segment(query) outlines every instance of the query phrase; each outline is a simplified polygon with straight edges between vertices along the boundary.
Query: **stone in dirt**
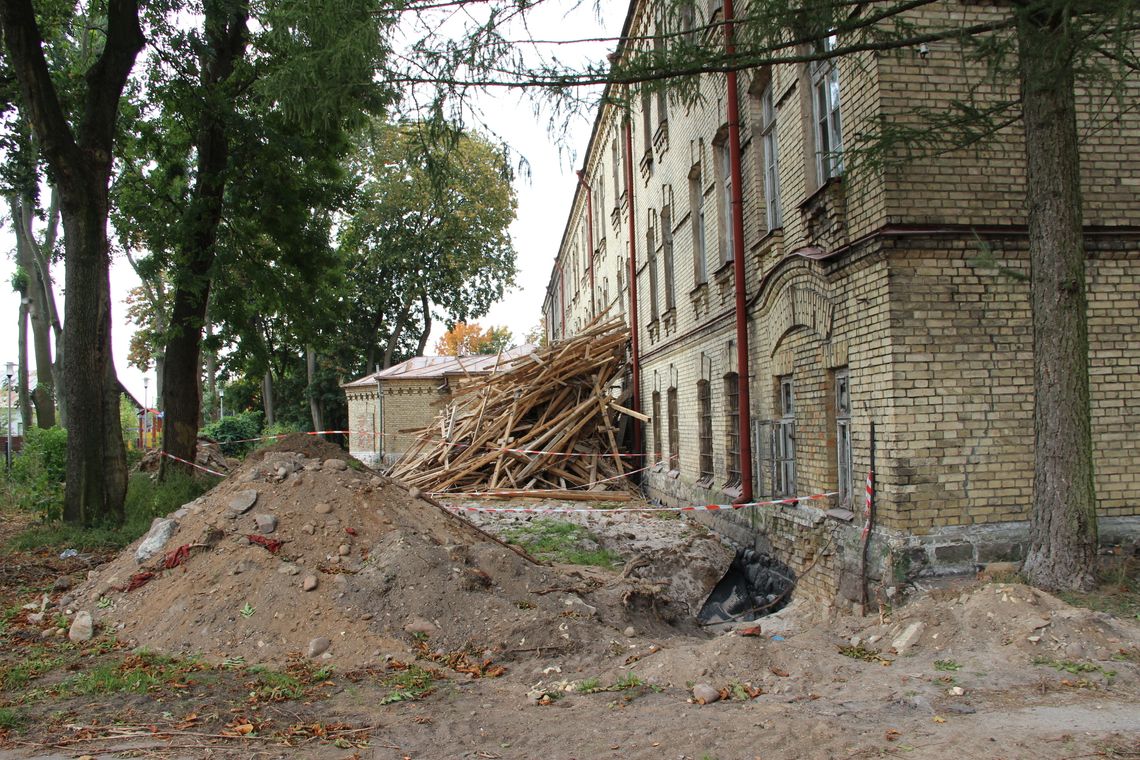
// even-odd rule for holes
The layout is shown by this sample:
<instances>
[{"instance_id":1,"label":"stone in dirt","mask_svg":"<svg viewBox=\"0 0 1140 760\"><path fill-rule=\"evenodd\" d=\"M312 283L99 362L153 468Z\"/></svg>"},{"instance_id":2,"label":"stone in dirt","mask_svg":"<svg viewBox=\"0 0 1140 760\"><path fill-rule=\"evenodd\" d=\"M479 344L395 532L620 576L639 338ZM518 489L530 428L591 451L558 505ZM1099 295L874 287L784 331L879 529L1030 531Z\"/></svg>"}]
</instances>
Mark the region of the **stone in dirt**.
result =
<instances>
[{"instance_id":1,"label":"stone in dirt","mask_svg":"<svg viewBox=\"0 0 1140 760\"><path fill-rule=\"evenodd\" d=\"M73 582L68 576L60 576L53 584L53 590L58 592L61 591L65 591L71 589Z\"/></svg>"},{"instance_id":2,"label":"stone in dirt","mask_svg":"<svg viewBox=\"0 0 1140 760\"><path fill-rule=\"evenodd\" d=\"M319 514L328 514L332 512L332 508L329 504L324 502L320 502L314 507L314 511Z\"/></svg>"},{"instance_id":3,"label":"stone in dirt","mask_svg":"<svg viewBox=\"0 0 1140 760\"><path fill-rule=\"evenodd\" d=\"M341 459L328 459L324 461L324 466L335 471L342 471L347 469L347 463Z\"/></svg>"},{"instance_id":4,"label":"stone in dirt","mask_svg":"<svg viewBox=\"0 0 1140 760\"><path fill-rule=\"evenodd\" d=\"M246 490L240 491L229 501L229 509L235 513L239 514L243 514L253 507L258 498L258 491L250 489Z\"/></svg>"},{"instance_id":5,"label":"stone in dirt","mask_svg":"<svg viewBox=\"0 0 1140 760\"><path fill-rule=\"evenodd\" d=\"M899 655L905 654L908 649L915 644L922 634L926 625L922 622L914 622L909 625L900 635L893 640L892 647Z\"/></svg>"},{"instance_id":6,"label":"stone in dirt","mask_svg":"<svg viewBox=\"0 0 1140 760\"><path fill-rule=\"evenodd\" d=\"M302 590L306 592L315 590L318 586L318 578L314 575L307 575L302 582Z\"/></svg>"},{"instance_id":7,"label":"stone in dirt","mask_svg":"<svg viewBox=\"0 0 1140 760\"><path fill-rule=\"evenodd\" d=\"M276 516L262 513L254 515L255 524L259 533L266 535L274 533L278 525L278 520Z\"/></svg>"},{"instance_id":8,"label":"stone in dirt","mask_svg":"<svg viewBox=\"0 0 1140 760\"><path fill-rule=\"evenodd\" d=\"M331 641L325 637L318 637L311 640L308 645L307 656L310 658L315 658L325 653L331 645Z\"/></svg>"},{"instance_id":9,"label":"stone in dirt","mask_svg":"<svg viewBox=\"0 0 1140 760\"><path fill-rule=\"evenodd\" d=\"M155 518L149 531L135 552L135 559L137 563L142 564L161 551L163 547L177 529L178 525L175 520L166 518Z\"/></svg>"},{"instance_id":10,"label":"stone in dirt","mask_svg":"<svg viewBox=\"0 0 1140 760\"><path fill-rule=\"evenodd\" d=\"M418 634L430 636L438 632L439 628L432 623L421 618L415 618L404 626L404 632L415 635Z\"/></svg>"},{"instance_id":11,"label":"stone in dirt","mask_svg":"<svg viewBox=\"0 0 1140 760\"><path fill-rule=\"evenodd\" d=\"M73 642L84 642L90 640L93 636L93 621L91 613L87 611L81 611L76 614L68 633L69 639Z\"/></svg>"},{"instance_id":12,"label":"stone in dirt","mask_svg":"<svg viewBox=\"0 0 1140 760\"><path fill-rule=\"evenodd\" d=\"M709 704L720 700L720 694L718 690L707 684L695 684L692 690L694 700L699 704Z\"/></svg>"}]
</instances>

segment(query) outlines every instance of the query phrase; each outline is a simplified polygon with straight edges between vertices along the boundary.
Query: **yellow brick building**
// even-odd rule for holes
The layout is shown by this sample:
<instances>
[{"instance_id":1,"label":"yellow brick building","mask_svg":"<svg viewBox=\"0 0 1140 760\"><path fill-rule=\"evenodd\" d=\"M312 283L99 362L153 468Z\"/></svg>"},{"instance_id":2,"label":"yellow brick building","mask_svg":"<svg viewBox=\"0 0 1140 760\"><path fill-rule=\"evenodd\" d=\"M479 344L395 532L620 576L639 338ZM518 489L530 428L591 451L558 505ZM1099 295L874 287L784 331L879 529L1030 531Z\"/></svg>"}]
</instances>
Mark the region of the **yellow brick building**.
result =
<instances>
[{"instance_id":1,"label":"yellow brick building","mask_svg":"<svg viewBox=\"0 0 1140 760\"><path fill-rule=\"evenodd\" d=\"M596 119L578 189L556 256L544 309L550 339L572 334L601 312L636 317L640 406L653 419L643 427L647 493L667 504L727 503L741 495L740 354L747 360L754 499L773 499L835 493L830 498L725 512L712 520L731 540L773 551L803 577L800 591L824 599L859 599L864 490L874 423L876 515L869 556L872 584L883 588L924 575L970 570L989 561L1021 558L1033 480L1033 356L1021 124L1015 120L978 144L884 166L858 164L854 147L881 122L914 123L918 109L945 109L954 99L993 103L1016 94L1016 83L991 82L948 40L910 49L744 71L738 75L746 351L738 350L727 76L701 74L699 103L690 104L612 84ZM1102 544L1122 544L1135 551L1140 522L1140 116L1140 79L1133 77L1126 94L1080 90L1081 176L1088 251L1087 285L1096 480ZM977 24L993 18L986 5L946 2L922 7L909 20L932 27ZM622 36L644 46L675 32L650 3L634 0ZM697 0L697 10L720 35L720 0Z\"/></svg>"}]
</instances>

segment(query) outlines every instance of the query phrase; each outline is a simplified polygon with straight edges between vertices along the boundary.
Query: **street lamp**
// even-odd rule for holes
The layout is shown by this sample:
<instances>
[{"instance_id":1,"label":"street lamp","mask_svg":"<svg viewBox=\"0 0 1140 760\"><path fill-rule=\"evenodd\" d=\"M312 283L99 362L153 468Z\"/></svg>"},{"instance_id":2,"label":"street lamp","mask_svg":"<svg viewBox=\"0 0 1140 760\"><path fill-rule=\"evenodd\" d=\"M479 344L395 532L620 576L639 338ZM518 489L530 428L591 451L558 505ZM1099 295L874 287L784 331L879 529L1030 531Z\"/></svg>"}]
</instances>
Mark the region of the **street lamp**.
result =
<instances>
[{"instance_id":1,"label":"street lamp","mask_svg":"<svg viewBox=\"0 0 1140 760\"><path fill-rule=\"evenodd\" d=\"M224 388L219 387L218 391L219 405L219 420L224 418Z\"/></svg>"},{"instance_id":2,"label":"street lamp","mask_svg":"<svg viewBox=\"0 0 1140 760\"><path fill-rule=\"evenodd\" d=\"M147 444L148 414L148 399L149 377L145 375L143 379L144 391L143 422L142 424L143 446L145 449Z\"/></svg>"},{"instance_id":3,"label":"street lamp","mask_svg":"<svg viewBox=\"0 0 1140 760\"><path fill-rule=\"evenodd\" d=\"M12 383L15 372L15 366L13 362L9 361L5 365L7 384L6 388L7 402L6 436L6 469L10 471L11 466L12 452L11 433L12 435Z\"/></svg>"}]
</instances>

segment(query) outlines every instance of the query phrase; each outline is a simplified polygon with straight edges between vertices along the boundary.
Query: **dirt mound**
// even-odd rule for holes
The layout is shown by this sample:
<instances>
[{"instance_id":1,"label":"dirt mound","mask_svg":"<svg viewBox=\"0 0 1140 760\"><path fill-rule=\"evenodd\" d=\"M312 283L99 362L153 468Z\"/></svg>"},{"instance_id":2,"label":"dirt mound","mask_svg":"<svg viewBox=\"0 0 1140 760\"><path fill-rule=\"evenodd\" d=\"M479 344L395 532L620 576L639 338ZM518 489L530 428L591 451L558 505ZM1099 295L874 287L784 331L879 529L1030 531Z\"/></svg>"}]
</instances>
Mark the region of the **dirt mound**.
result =
<instances>
[{"instance_id":1,"label":"dirt mound","mask_svg":"<svg viewBox=\"0 0 1140 760\"><path fill-rule=\"evenodd\" d=\"M505 661L528 653L558 651L565 657L601 652L630 623L646 630L655 608L629 589L638 579L602 578L531 562L464 520L405 491L322 440L296 435L251 455L243 465L209 493L183 507L87 580L76 592L74 606L91 612L96 623L123 640L168 653L195 653L215 661L240 658L245 662L282 662L289 653L304 652L349 668L389 654L402 657L426 638L431 647L451 651L463 648Z\"/></svg>"}]
</instances>

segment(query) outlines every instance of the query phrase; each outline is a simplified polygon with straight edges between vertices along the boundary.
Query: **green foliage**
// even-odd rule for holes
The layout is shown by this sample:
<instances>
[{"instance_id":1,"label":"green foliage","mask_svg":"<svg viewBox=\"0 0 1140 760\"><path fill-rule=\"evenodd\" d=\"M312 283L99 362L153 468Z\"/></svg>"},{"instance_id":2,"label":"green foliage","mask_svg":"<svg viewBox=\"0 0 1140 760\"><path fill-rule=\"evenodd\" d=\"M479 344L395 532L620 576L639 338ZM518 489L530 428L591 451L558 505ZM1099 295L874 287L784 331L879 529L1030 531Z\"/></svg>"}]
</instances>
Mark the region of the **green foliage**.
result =
<instances>
[{"instance_id":1,"label":"green foliage","mask_svg":"<svg viewBox=\"0 0 1140 760\"><path fill-rule=\"evenodd\" d=\"M521 546L540 559L570 564L614 567L620 563L620 556L598 545L597 538L585 528L573 523L547 518L539 518L528 523L506 529L502 536L508 541Z\"/></svg>"},{"instance_id":2,"label":"green foliage","mask_svg":"<svg viewBox=\"0 0 1140 760\"><path fill-rule=\"evenodd\" d=\"M302 427L285 421L278 421L273 424L264 428L261 434L265 439L259 443L259 446L269 446L276 442L278 436L285 436L292 433L301 432Z\"/></svg>"},{"instance_id":3,"label":"green foliage","mask_svg":"<svg viewBox=\"0 0 1140 760\"><path fill-rule=\"evenodd\" d=\"M406 701L412 701L425 697L434 691L435 687L436 674L432 671L415 665L410 665L405 668L397 671L382 680L383 685L391 688L390 692L379 700L379 704L383 705Z\"/></svg>"},{"instance_id":4,"label":"green foliage","mask_svg":"<svg viewBox=\"0 0 1140 760\"><path fill-rule=\"evenodd\" d=\"M248 670L255 675L255 679L251 684L251 695L259 701L277 702L301 699L305 694L305 686L295 675L280 672L260 667L253 667Z\"/></svg>"},{"instance_id":5,"label":"green foliage","mask_svg":"<svg viewBox=\"0 0 1140 760\"><path fill-rule=\"evenodd\" d=\"M1106 669L1101 665L1094 663L1069 660L1060 660L1043 656L1035 656L1032 660L1032 665L1052 667L1057 670L1076 675L1087 673L1100 673L1110 680L1116 676L1116 671Z\"/></svg>"},{"instance_id":6,"label":"green foliage","mask_svg":"<svg viewBox=\"0 0 1140 760\"><path fill-rule=\"evenodd\" d=\"M75 548L82 551L119 549L129 544L148 530L154 518L166 515L199 496L213 486L214 478L198 477L175 471L162 481L155 480L147 473L135 472L130 475L125 505L126 519L122 527L97 527L85 528L61 522L57 519L33 527L14 537L8 544L18 550L31 550L47 547L58 549Z\"/></svg>"},{"instance_id":7,"label":"green foliage","mask_svg":"<svg viewBox=\"0 0 1140 760\"><path fill-rule=\"evenodd\" d=\"M20 730L28 721L27 717L17 708L9 707L0 707L0 730L4 730L11 731Z\"/></svg>"},{"instance_id":8,"label":"green foliage","mask_svg":"<svg viewBox=\"0 0 1140 760\"><path fill-rule=\"evenodd\" d=\"M961 664L951 659L942 659L940 660L934 660L934 666L935 670L945 672L955 672L961 669Z\"/></svg>"},{"instance_id":9,"label":"green foliage","mask_svg":"<svg viewBox=\"0 0 1140 760\"><path fill-rule=\"evenodd\" d=\"M40 513L45 520L56 520L62 516L63 494L67 460L67 431L59 427L43 429L33 427L26 430L22 452L13 459L10 480L11 500L21 508Z\"/></svg>"},{"instance_id":10,"label":"green foliage","mask_svg":"<svg viewBox=\"0 0 1140 760\"><path fill-rule=\"evenodd\" d=\"M261 411L248 411L227 416L202 428L200 434L221 444L222 452L227 456L237 457L242 456L255 447L256 441L247 440L260 436L264 417Z\"/></svg>"}]
</instances>

